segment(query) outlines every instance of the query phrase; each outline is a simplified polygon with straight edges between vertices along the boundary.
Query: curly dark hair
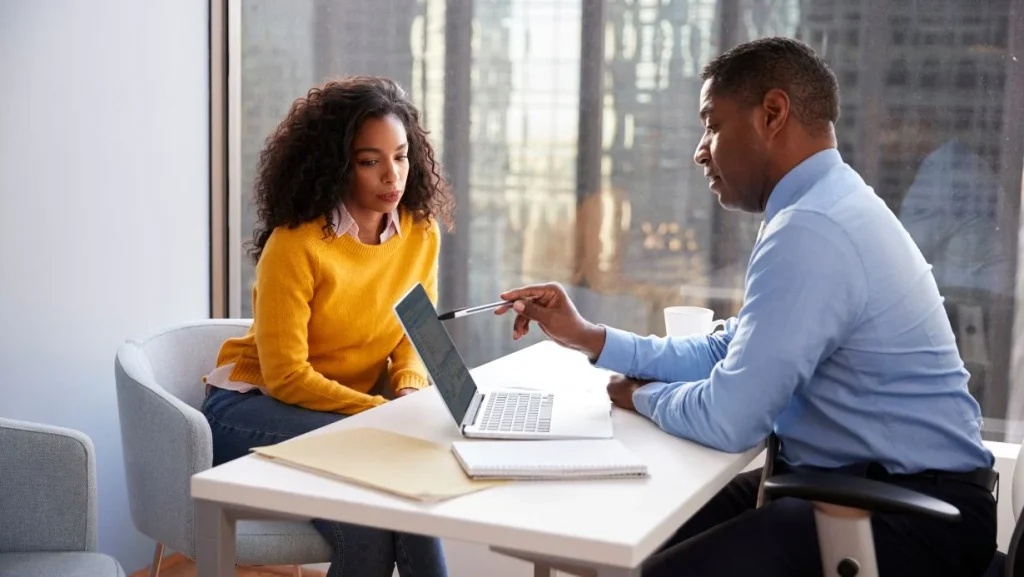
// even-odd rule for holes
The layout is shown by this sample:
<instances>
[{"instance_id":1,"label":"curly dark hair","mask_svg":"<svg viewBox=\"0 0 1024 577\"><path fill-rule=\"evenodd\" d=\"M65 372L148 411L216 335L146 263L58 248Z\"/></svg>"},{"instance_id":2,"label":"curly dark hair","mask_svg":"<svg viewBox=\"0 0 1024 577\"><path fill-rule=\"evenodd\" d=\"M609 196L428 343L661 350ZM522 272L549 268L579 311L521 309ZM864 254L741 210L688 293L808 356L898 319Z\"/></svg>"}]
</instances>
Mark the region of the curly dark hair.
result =
<instances>
[{"instance_id":1,"label":"curly dark hair","mask_svg":"<svg viewBox=\"0 0 1024 577\"><path fill-rule=\"evenodd\" d=\"M385 77L354 76L328 82L322 87L311 89L306 96L295 101L286 117L268 137L259 159L254 187L254 199L258 217L249 251L254 263L258 261L273 230L281 225L293 228L324 216L327 221L323 231L327 236L334 227L333 213L348 193L353 169L352 144L365 120L393 115L402 122L407 133L409 168L405 191L399 204L418 221L429 219L443 221L451 231L454 200L442 168L419 120L419 113L403 89L395 82Z\"/></svg>"}]
</instances>

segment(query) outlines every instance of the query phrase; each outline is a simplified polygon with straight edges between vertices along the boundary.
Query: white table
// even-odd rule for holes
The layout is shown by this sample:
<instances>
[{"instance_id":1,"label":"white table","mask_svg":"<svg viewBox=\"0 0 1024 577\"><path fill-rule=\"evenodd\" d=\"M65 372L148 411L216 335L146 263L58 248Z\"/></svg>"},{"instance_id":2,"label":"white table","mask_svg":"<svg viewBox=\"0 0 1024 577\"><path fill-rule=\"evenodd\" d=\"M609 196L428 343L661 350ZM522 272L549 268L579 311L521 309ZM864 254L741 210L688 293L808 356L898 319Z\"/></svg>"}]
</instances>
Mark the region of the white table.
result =
<instances>
[{"instance_id":1,"label":"white table","mask_svg":"<svg viewBox=\"0 0 1024 577\"><path fill-rule=\"evenodd\" d=\"M604 577L639 576L639 565L761 451L759 447L741 454L727 454L670 436L639 415L616 409L613 413L615 436L648 463L651 476L645 479L511 483L435 504L415 502L248 456L199 473L192 478L191 489L196 506L196 552L199 577L234 576L235 520L288 516L326 519L485 544L497 552L533 562L536 575L549 575L552 569ZM589 391L603 395L609 373L593 368L583 356L545 341L475 369L472 374L481 389L501 385ZM462 438L436 391L432 387L311 433L350 427L376 427L447 444Z\"/></svg>"}]
</instances>

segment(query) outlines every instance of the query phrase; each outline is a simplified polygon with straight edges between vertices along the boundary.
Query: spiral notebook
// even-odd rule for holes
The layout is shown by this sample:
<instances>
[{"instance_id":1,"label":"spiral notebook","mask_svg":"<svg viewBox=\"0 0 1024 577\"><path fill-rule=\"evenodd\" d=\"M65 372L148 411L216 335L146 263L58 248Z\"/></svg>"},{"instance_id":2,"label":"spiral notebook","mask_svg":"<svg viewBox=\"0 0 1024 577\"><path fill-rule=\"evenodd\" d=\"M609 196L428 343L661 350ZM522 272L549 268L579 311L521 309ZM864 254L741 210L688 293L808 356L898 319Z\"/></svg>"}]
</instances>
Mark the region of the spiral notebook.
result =
<instances>
[{"instance_id":1,"label":"spiral notebook","mask_svg":"<svg viewBox=\"0 0 1024 577\"><path fill-rule=\"evenodd\" d=\"M647 465L615 439L593 440L507 441L457 441L452 444L452 450L466 474L473 479L505 479L528 480L579 479L642 477L648 476Z\"/></svg>"}]
</instances>

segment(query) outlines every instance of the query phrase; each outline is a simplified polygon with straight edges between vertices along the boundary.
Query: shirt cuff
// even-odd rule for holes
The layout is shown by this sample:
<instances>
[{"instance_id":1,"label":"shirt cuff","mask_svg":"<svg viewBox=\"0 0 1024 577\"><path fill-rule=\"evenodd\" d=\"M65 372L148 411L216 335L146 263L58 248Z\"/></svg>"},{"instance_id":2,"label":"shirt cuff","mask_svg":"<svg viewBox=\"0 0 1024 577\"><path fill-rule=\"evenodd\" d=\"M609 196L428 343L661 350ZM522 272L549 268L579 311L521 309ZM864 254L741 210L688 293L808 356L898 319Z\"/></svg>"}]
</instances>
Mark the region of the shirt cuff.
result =
<instances>
[{"instance_id":1,"label":"shirt cuff","mask_svg":"<svg viewBox=\"0 0 1024 577\"><path fill-rule=\"evenodd\" d=\"M605 342L602 350L595 363L597 367L626 375L630 375L634 363L636 347L636 336L629 332L602 325L605 329Z\"/></svg>"},{"instance_id":2,"label":"shirt cuff","mask_svg":"<svg viewBox=\"0 0 1024 577\"><path fill-rule=\"evenodd\" d=\"M665 388L669 385L663 382L651 382L635 390L632 396L632 400L635 408L638 413L648 418L652 417L655 402Z\"/></svg>"},{"instance_id":3,"label":"shirt cuff","mask_svg":"<svg viewBox=\"0 0 1024 577\"><path fill-rule=\"evenodd\" d=\"M413 371L401 371L395 375L391 383L392 391L395 393L403 389L408 388L420 390L429 386L429 381Z\"/></svg>"}]
</instances>

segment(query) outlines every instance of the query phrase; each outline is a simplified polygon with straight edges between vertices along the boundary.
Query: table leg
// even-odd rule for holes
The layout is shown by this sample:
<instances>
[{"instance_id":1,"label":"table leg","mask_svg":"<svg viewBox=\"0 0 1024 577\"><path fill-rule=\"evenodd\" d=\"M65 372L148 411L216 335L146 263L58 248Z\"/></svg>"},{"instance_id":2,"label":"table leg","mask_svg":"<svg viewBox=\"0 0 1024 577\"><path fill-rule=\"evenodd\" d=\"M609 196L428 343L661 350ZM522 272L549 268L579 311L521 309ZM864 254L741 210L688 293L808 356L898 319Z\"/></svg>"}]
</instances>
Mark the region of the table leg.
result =
<instances>
[{"instance_id":1,"label":"table leg","mask_svg":"<svg viewBox=\"0 0 1024 577\"><path fill-rule=\"evenodd\" d=\"M197 570L197 577L235 577L235 568L236 522L224 507L216 503L194 499L195 511L196 534L195 550Z\"/></svg>"},{"instance_id":2,"label":"table leg","mask_svg":"<svg viewBox=\"0 0 1024 577\"><path fill-rule=\"evenodd\" d=\"M640 567L632 568L614 567L603 565L591 564L575 560L567 560L545 555L537 555L496 547L491 547L492 552L531 563L534 567L534 577L554 577L554 571L582 577L641 577Z\"/></svg>"},{"instance_id":3,"label":"table leg","mask_svg":"<svg viewBox=\"0 0 1024 577\"><path fill-rule=\"evenodd\" d=\"M641 573L639 568L634 568L630 569L624 568L599 568L597 571L597 577L640 577Z\"/></svg>"}]
</instances>

